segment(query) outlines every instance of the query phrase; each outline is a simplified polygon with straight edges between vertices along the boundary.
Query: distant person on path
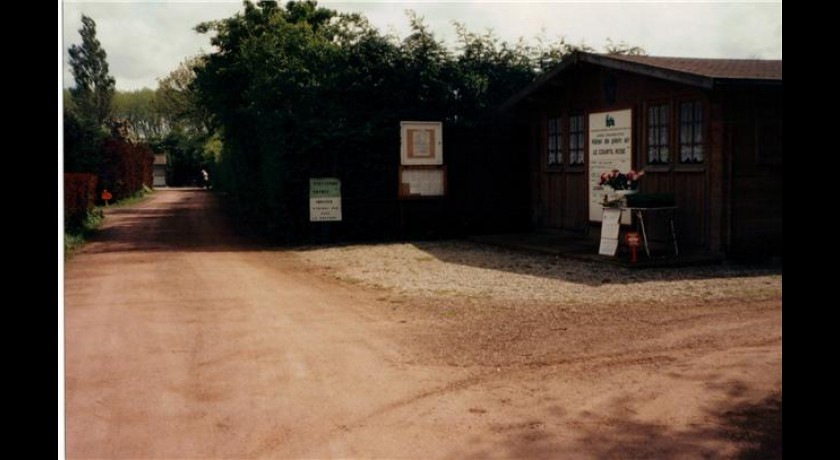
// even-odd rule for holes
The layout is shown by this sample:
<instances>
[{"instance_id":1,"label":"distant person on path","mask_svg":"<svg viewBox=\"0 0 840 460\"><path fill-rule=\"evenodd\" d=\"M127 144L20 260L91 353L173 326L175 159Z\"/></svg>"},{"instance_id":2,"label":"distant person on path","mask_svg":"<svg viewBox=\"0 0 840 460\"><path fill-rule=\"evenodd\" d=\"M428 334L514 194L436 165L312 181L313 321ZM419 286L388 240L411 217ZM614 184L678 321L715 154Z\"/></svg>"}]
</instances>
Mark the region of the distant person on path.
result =
<instances>
[{"instance_id":1,"label":"distant person on path","mask_svg":"<svg viewBox=\"0 0 840 460\"><path fill-rule=\"evenodd\" d=\"M206 169L202 168L201 172L202 176L202 187L206 189L209 189L210 187L209 174Z\"/></svg>"}]
</instances>

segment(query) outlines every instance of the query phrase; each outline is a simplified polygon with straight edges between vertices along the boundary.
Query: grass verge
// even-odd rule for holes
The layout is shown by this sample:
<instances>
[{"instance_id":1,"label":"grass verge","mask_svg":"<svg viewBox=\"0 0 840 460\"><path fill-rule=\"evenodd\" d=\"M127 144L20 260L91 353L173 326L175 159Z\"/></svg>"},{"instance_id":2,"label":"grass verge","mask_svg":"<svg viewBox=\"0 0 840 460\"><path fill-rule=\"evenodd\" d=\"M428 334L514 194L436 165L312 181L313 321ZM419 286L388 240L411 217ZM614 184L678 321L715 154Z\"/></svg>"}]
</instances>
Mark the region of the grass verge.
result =
<instances>
[{"instance_id":1,"label":"grass verge","mask_svg":"<svg viewBox=\"0 0 840 460\"><path fill-rule=\"evenodd\" d=\"M64 256L65 260L71 257L73 253L83 246L92 233L94 233L101 225L104 218L104 207L98 206L89 212L82 222L75 224L65 225L64 236ZM128 206L140 203L153 193L153 190L145 186L140 190L130 197L114 203L111 207L119 207Z\"/></svg>"},{"instance_id":2,"label":"grass verge","mask_svg":"<svg viewBox=\"0 0 840 460\"><path fill-rule=\"evenodd\" d=\"M87 239L101 224L104 218L104 213L101 207L97 207L90 211L82 222L74 225L66 225L64 232L64 254L65 260L72 256L74 252L83 246Z\"/></svg>"},{"instance_id":3,"label":"grass verge","mask_svg":"<svg viewBox=\"0 0 840 460\"><path fill-rule=\"evenodd\" d=\"M121 207L134 205L139 203L143 201L150 195L155 192L150 188L144 185L142 189L138 191L132 196L116 202L111 205L117 207Z\"/></svg>"}]
</instances>

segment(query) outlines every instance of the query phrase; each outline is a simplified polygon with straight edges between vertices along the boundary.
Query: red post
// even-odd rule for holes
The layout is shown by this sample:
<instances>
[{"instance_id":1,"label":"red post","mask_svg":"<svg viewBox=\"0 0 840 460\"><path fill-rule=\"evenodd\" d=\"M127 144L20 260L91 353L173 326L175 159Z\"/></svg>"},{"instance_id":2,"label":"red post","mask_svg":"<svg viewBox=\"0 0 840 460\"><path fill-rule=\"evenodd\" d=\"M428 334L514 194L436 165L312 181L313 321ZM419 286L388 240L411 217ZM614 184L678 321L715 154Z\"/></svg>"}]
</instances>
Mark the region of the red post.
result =
<instances>
[{"instance_id":1,"label":"red post","mask_svg":"<svg viewBox=\"0 0 840 460\"><path fill-rule=\"evenodd\" d=\"M105 201L106 205L106 207L109 206L109 201L112 197L112 195L107 189L103 189L103 191L101 195L101 198Z\"/></svg>"},{"instance_id":2,"label":"red post","mask_svg":"<svg viewBox=\"0 0 840 460\"><path fill-rule=\"evenodd\" d=\"M640 245L640 236L638 232L628 232L625 236L625 240L631 250L631 263L637 263L637 249Z\"/></svg>"}]
</instances>

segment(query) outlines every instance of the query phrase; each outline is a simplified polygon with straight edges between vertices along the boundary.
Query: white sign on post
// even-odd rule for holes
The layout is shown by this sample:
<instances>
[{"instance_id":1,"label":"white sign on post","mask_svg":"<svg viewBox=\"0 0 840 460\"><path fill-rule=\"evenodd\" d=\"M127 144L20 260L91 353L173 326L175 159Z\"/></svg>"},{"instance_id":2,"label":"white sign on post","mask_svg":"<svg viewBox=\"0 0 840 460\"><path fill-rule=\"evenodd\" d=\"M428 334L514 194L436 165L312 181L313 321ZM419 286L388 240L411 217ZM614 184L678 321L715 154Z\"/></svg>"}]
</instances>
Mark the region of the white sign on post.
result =
<instances>
[{"instance_id":1,"label":"white sign on post","mask_svg":"<svg viewBox=\"0 0 840 460\"><path fill-rule=\"evenodd\" d=\"M589 170L589 221L601 221L603 196L609 193L599 185L601 174L615 170L626 174L632 167L632 109L616 111L595 113L589 114L589 144L588 148ZM630 224L629 212L626 217L622 219L622 223Z\"/></svg>"},{"instance_id":2,"label":"white sign on post","mask_svg":"<svg viewBox=\"0 0 840 460\"><path fill-rule=\"evenodd\" d=\"M310 178L310 222L341 221L342 217L340 186L340 180L336 178Z\"/></svg>"}]
</instances>

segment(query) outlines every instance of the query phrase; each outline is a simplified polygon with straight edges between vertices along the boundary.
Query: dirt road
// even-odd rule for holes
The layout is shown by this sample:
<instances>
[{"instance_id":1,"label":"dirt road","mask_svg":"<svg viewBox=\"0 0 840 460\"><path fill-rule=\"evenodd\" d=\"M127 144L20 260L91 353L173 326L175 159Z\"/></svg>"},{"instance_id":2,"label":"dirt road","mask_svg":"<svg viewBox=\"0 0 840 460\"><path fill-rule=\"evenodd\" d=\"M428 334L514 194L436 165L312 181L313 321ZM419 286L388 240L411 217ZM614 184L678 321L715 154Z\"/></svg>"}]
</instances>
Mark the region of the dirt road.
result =
<instances>
[{"instance_id":1,"label":"dirt road","mask_svg":"<svg viewBox=\"0 0 840 460\"><path fill-rule=\"evenodd\" d=\"M292 252L264 249L237 239L224 223L210 192L160 191L139 206L111 210L99 237L67 262L65 274L66 438L67 458L733 458L748 449L775 449L781 414L781 297L685 305L677 312L659 307L651 312L640 305L619 313L606 308L557 310L552 317L564 324L530 328L499 327L497 322L517 323L517 310L487 306L486 314L466 325L450 300L413 302L370 288L340 281ZM539 351L539 359L523 359L531 346ZM520 306L521 317L534 322L526 304Z\"/></svg>"}]
</instances>

